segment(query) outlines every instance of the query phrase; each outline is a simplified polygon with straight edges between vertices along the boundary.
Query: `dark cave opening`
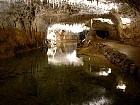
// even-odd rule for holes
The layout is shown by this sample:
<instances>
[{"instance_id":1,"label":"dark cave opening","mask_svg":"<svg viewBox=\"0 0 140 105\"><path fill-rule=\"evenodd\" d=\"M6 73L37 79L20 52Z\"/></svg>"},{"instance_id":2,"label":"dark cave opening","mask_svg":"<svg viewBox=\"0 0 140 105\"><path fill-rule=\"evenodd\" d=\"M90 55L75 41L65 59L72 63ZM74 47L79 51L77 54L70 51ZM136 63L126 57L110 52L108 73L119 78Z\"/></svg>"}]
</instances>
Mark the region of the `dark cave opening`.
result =
<instances>
[{"instance_id":1,"label":"dark cave opening","mask_svg":"<svg viewBox=\"0 0 140 105\"><path fill-rule=\"evenodd\" d=\"M79 33L80 42L81 44L84 39L85 39L88 32L88 30L83 30L83 31Z\"/></svg>"},{"instance_id":2,"label":"dark cave opening","mask_svg":"<svg viewBox=\"0 0 140 105\"><path fill-rule=\"evenodd\" d=\"M101 38L103 39L107 39L109 35L109 32L105 30L96 30L96 35Z\"/></svg>"}]
</instances>

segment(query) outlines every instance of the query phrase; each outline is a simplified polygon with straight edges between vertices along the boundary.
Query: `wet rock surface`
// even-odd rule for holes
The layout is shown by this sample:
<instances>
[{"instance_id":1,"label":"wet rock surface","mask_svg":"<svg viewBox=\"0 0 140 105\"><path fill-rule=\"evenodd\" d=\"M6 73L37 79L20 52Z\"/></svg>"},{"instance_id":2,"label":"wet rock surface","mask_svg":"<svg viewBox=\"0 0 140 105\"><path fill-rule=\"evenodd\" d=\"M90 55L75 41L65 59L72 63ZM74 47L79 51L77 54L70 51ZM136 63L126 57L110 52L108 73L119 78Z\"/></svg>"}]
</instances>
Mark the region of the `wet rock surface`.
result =
<instances>
[{"instance_id":1,"label":"wet rock surface","mask_svg":"<svg viewBox=\"0 0 140 105\"><path fill-rule=\"evenodd\" d=\"M90 54L91 52L94 53L99 53L104 55L104 57L112 63L121 68L121 72L122 72L129 75L129 74L133 76L135 77L133 78L137 79L139 76L138 68L137 64L126 55L122 53L121 53L117 50L116 50L113 48L99 41L100 42L96 41L98 42L94 42L87 45L91 47L87 48L86 47L87 52L88 52L90 48Z\"/></svg>"}]
</instances>

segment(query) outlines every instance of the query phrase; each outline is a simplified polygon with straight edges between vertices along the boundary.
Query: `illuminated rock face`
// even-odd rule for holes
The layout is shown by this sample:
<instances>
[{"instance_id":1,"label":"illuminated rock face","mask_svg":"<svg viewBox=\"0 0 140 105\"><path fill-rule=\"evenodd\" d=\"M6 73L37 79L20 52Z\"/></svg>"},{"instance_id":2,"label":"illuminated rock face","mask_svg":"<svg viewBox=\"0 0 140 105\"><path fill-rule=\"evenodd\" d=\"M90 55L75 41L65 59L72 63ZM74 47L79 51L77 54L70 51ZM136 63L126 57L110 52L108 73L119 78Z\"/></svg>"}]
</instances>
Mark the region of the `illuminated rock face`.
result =
<instances>
[{"instance_id":1,"label":"illuminated rock face","mask_svg":"<svg viewBox=\"0 0 140 105\"><path fill-rule=\"evenodd\" d=\"M33 27L34 20L34 16L31 11L30 13L29 10L29 9L33 9L31 10L34 11L32 6L32 8L30 8L25 4L19 3L12 5L6 4L8 3L0 2L0 22L0 34L1 32L0 39L0 59L3 58L8 57L20 52L31 49L37 47L42 46L43 43L42 43L44 39L45 31L39 30L37 28Z\"/></svg>"},{"instance_id":2,"label":"illuminated rock face","mask_svg":"<svg viewBox=\"0 0 140 105\"><path fill-rule=\"evenodd\" d=\"M124 6L124 7L119 10L121 11L117 14L114 15L118 18L119 23L118 26L118 30L120 38L120 41L123 43L131 45L140 47L139 42L140 44L140 40L139 36L140 32L139 33L140 28L139 26L140 20L139 18L140 16L139 12L133 8L129 6L125 5Z\"/></svg>"},{"instance_id":3,"label":"illuminated rock face","mask_svg":"<svg viewBox=\"0 0 140 105\"><path fill-rule=\"evenodd\" d=\"M0 55L2 55L6 51L11 54L7 54L4 56L14 55L12 54L17 53L17 49L26 49L35 47L40 46L42 45L45 38L45 36L46 30L51 23L60 22L63 20L61 19L69 20L71 15L77 12L78 16L82 14L86 15L91 14L95 14L99 15L95 18L93 17L88 20L94 18L93 21L92 27L97 26L101 29L101 28L107 30L109 33L109 38L116 39L114 40L119 40L123 43L132 45L140 47L140 31L139 33L140 28L139 23L140 25L140 18L139 20L140 15L139 12L132 7L125 3L121 3L117 4L114 0L114 3L109 3L108 1L105 5L102 1L106 1L104 0L100 0L92 2L85 0L81 1L77 0L77 4L75 1L70 1L70 0L65 3L60 0L35 1L31 4L29 0L23 0L22 3L18 0L14 0L10 1L5 0L5 2L1 1L0 4L0 34L1 32L0 39L1 46ZM77 18L78 21L86 22L85 17L83 18ZM110 20L109 19L113 16L114 16L116 22L112 21L114 19ZM99 16L103 13L108 14L107 16ZM65 37L62 39L72 39L69 37ZM106 9L103 9L107 7L110 7ZM102 21L101 18L105 18ZM73 16L77 16L76 14ZM73 22L74 20L70 21Z\"/></svg>"},{"instance_id":4,"label":"illuminated rock face","mask_svg":"<svg viewBox=\"0 0 140 105\"><path fill-rule=\"evenodd\" d=\"M97 36L97 32L100 31L108 31L109 33L107 34L109 34L106 38L106 39L110 39L119 40L118 37L119 37L118 34L118 30L116 26L117 25L106 23L108 22L102 22L99 20L94 20L94 17L93 19L92 26L92 30L94 30L94 31L89 33L93 34L94 39L96 39L95 35L96 36ZM89 22L88 26L90 24ZM103 19L102 17L101 19Z\"/></svg>"}]
</instances>

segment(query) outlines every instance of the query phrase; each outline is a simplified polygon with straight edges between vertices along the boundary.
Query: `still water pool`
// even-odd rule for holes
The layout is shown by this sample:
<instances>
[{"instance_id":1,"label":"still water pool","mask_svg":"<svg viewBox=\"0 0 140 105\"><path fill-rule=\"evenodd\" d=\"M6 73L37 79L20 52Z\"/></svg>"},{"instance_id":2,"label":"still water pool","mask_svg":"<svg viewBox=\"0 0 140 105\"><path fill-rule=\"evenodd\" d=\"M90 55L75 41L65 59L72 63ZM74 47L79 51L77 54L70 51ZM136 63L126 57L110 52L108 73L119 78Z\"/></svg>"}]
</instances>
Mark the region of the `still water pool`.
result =
<instances>
[{"instance_id":1,"label":"still water pool","mask_svg":"<svg viewBox=\"0 0 140 105\"><path fill-rule=\"evenodd\" d=\"M121 72L120 68L119 68L112 64L107 61L103 56L99 55L95 55L91 56L82 54L83 55L78 55L76 49L76 43L62 43L55 46L51 46L53 47L47 49L45 48L31 51L17 55L11 58L6 59L0 62L0 105L140 105L140 83L134 80L132 77Z\"/></svg>"}]
</instances>

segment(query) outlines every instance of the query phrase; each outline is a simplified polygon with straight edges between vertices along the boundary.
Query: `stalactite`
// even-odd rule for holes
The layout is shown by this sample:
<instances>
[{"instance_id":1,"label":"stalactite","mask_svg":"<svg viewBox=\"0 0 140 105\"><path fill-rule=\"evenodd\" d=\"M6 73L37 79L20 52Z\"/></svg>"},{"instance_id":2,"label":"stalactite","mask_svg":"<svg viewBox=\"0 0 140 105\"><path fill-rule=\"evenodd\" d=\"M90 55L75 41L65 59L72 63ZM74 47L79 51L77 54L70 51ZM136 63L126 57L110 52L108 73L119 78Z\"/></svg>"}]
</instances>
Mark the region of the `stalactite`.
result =
<instances>
[{"instance_id":1,"label":"stalactite","mask_svg":"<svg viewBox=\"0 0 140 105\"><path fill-rule=\"evenodd\" d=\"M97 0L97 5L98 7L98 2L100 1Z\"/></svg>"}]
</instances>

